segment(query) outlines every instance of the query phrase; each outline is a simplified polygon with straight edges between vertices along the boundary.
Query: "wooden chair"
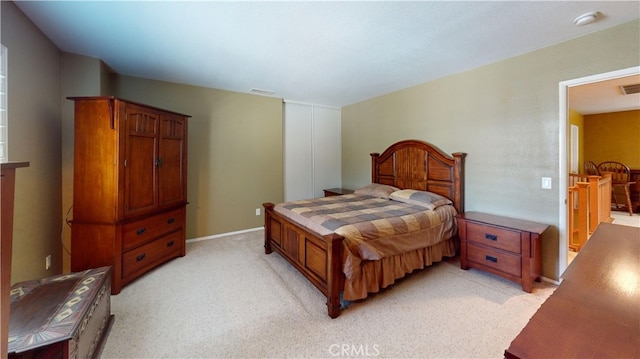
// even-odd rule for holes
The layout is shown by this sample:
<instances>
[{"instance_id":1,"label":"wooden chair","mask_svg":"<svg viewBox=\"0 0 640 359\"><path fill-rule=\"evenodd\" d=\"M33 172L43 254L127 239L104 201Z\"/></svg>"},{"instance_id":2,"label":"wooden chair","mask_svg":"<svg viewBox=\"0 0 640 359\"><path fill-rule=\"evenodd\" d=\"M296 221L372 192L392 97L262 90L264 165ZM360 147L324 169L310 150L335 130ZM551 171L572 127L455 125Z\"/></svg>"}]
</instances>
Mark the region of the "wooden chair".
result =
<instances>
[{"instance_id":1,"label":"wooden chair","mask_svg":"<svg viewBox=\"0 0 640 359\"><path fill-rule=\"evenodd\" d=\"M630 171L629 167L620 162L612 161L606 161L598 165L597 169L599 173L610 172L612 177L612 204L617 210L625 205L623 204L619 204L616 197L615 188L623 188L626 198L626 204L629 214L633 216L633 209L630 198L630 186L636 182L629 182L630 176Z\"/></svg>"},{"instance_id":2,"label":"wooden chair","mask_svg":"<svg viewBox=\"0 0 640 359\"><path fill-rule=\"evenodd\" d=\"M587 175L600 175L598 169L598 168L594 162L590 161L584 161L584 173Z\"/></svg>"}]
</instances>

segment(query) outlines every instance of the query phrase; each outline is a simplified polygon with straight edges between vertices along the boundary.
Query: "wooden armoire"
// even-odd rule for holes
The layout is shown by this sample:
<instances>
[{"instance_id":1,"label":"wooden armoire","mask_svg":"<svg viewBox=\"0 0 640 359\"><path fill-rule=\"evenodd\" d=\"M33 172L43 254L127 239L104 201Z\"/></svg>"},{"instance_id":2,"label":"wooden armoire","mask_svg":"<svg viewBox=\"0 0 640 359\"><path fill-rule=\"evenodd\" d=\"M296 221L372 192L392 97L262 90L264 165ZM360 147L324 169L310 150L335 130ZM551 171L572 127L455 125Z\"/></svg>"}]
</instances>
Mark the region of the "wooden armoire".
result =
<instances>
[{"instance_id":1,"label":"wooden armoire","mask_svg":"<svg viewBox=\"0 0 640 359\"><path fill-rule=\"evenodd\" d=\"M71 271L78 271L104 266L112 266L112 294L118 294L123 287L146 272L174 258L185 255L187 187L187 121L190 116L113 97L68 97L75 102L73 217L71 225Z\"/></svg>"}]
</instances>

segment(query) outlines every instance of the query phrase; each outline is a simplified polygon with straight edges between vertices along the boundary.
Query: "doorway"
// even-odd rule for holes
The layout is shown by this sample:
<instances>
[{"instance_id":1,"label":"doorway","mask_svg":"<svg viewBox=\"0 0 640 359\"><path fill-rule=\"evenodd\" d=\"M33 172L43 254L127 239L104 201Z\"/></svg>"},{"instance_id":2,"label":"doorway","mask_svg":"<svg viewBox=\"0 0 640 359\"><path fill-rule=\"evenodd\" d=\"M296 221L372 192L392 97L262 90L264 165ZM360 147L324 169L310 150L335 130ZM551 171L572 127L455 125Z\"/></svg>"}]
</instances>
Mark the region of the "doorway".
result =
<instances>
[{"instance_id":1,"label":"doorway","mask_svg":"<svg viewBox=\"0 0 640 359\"><path fill-rule=\"evenodd\" d=\"M565 271L568 265L568 241L569 237L568 218L567 198L568 196L568 178L569 166L568 155L570 150L568 111L568 99L569 89L572 87L590 84L603 81L640 74L640 66L574 79L565 81L559 83L559 159L559 198L558 202L559 208L559 247L558 270L559 276Z\"/></svg>"}]
</instances>

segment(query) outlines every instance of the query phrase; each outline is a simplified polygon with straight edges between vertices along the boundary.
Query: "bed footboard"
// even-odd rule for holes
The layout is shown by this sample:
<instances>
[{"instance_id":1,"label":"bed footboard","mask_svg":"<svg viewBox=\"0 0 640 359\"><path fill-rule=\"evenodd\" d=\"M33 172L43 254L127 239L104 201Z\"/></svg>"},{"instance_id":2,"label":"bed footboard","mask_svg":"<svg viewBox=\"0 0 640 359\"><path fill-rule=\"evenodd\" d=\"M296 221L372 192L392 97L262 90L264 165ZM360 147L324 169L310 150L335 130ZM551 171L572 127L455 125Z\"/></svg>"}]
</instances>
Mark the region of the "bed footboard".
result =
<instances>
[{"instance_id":1,"label":"bed footboard","mask_svg":"<svg viewBox=\"0 0 640 359\"><path fill-rule=\"evenodd\" d=\"M266 254L276 251L296 268L327 297L328 315L332 318L339 316L341 309L340 294L344 286L344 275L342 271L343 243L343 237L336 234L322 236L296 224L274 211L274 203L264 203L265 213L265 241L264 245Z\"/></svg>"}]
</instances>

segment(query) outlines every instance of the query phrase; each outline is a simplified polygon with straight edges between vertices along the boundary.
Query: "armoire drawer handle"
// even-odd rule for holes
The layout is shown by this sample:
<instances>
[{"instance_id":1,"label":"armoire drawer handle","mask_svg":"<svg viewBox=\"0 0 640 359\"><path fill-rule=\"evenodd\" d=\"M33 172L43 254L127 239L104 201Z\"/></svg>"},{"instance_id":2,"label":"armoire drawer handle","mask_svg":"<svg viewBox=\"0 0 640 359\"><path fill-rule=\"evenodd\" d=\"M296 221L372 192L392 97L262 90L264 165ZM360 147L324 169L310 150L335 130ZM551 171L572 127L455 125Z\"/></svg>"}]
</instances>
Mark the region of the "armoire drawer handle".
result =
<instances>
[{"instance_id":1,"label":"armoire drawer handle","mask_svg":"<svg viewBox=\"0 0 640 359\"><path fill-rule=\"evenodd\" d=\"M138 234L136 235L141 235L146 232L146 228L144 227L137 229L136 233Z\"/></svg>"},{"instance_id":2,"label":"armoire drawer handle","mask_svg":"<svg viewBox=\"0 0 640 359\"><path fill-rule=\"evenodd\" d=\"M167 247L169 247L173 246L175 242L172 240L168 242L167 243Z\"/></svg>"},{"instance_id":3,"label":"armoire drawer handle","mask_svg":"<svg viewBox=\"0 0 640 359\"><path fill-rule=\"evenodd\" d=\"M498 262L498 259L496 257L492 257L492 256L487 255L485 256L486 260L496 263Z\"/></svg>"},{"instance_id":4,"label":"armoire drawer handle","mask_svg":"<svg viewBox=\"0 0 640 359\"><path fill-rule=\"evenodd\" d=\"M146 256L146 254L142 253L144 254L141 254L136 257L136 261L138 262L143 260Z\"/></svg>"},{"instance_id":5,"label":"armoire drawer handle","mask_svg":"<svg viewBox=\"0 0 640 359\"><path fill-rule=\"evenodd\" d=\"M175 222L175 218L173 217L172 217L168 219L167 222L169 224L171 224Z\"/></svg>"},{"instance_id":6,"label":"armoire drawer handle","mask_svg":"<svg viewBox=\"0 0 640 359\"><path fill-rule=\"evenodd\" d=\"M497 241L497 235L487 234L485 234L485 238L491 240L495 241L496 239Z\"/></svg>"}]
</instances>

